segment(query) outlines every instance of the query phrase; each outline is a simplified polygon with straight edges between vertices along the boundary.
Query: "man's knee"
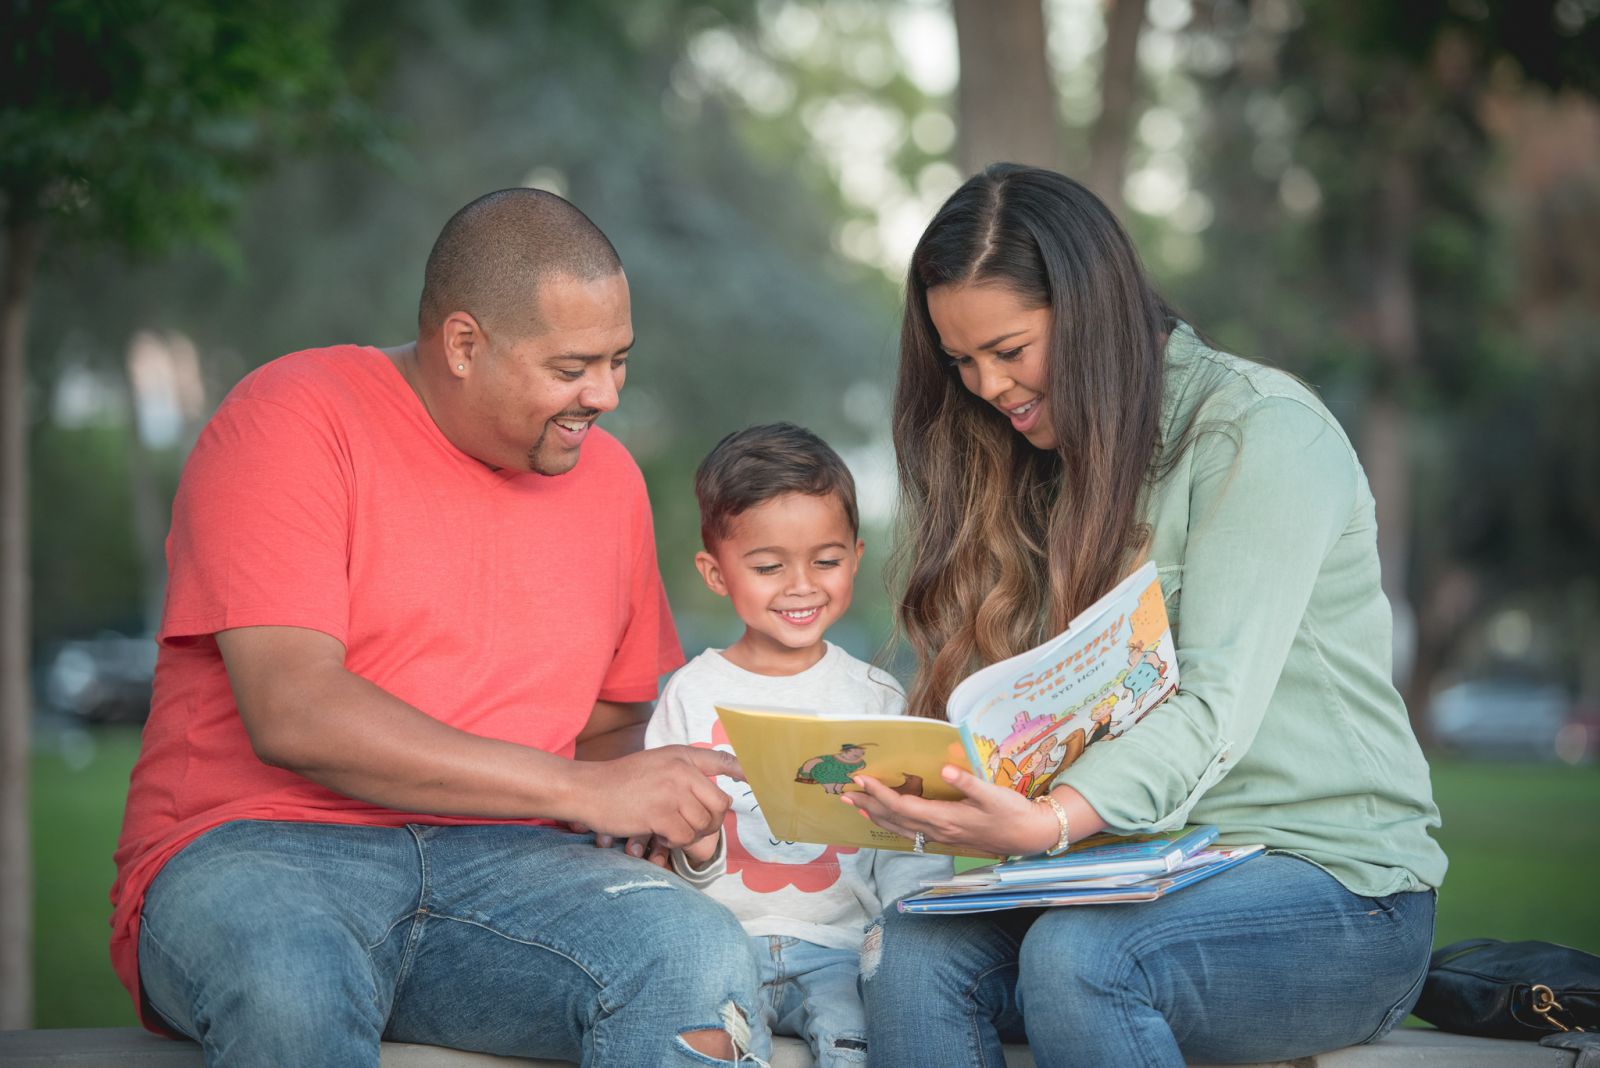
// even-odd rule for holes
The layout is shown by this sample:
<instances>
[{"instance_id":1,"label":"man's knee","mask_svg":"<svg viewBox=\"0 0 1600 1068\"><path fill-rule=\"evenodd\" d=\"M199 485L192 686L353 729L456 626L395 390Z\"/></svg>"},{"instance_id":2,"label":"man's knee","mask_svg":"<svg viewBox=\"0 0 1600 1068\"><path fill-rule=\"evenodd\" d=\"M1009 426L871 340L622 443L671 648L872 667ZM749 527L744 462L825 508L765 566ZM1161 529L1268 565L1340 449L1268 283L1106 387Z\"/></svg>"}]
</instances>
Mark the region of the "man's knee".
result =
<instances>
[{"instance_id":1,"label":"man's knee","mask_svg":"<svg viewBox=\"0 0 1600 1068\"><path fill-rule=\"evenodd\" d=\"M660 920L662 937L656 940L656 970L664 981L690 990L701 989L710 992L755 990L758 984L757 968L748 937L735 917L721 904L698 892L685 888L674 890L670 907L663 908Z\"/></svg>"},{"instance_id":2,"label":"man's knee","mask_svg":"<svg viewBox=\"0 0 1600 1068\"><path fill-rule=\"evenodd\" d=\"M234 1033L268 1036L276 1031L304 1033L322 1025L381 1033L382 1016L370 954L349 930L325 916L242 913L236 909L209 914L175 914L169 907L156 924L147 916L140 934L139 963L142 979L151 1003L183 1030L200 1039L219 1024Z\"/></svg>"}]
</instances>

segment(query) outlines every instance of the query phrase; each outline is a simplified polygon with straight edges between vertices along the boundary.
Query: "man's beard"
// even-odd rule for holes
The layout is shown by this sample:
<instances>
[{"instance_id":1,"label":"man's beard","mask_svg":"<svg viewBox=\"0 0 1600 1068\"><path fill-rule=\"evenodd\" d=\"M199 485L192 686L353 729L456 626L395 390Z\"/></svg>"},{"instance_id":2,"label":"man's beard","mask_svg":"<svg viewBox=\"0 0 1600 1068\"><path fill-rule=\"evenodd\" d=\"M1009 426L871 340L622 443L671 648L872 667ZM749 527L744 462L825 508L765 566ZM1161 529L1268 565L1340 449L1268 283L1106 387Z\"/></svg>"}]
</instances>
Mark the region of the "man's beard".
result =
<instances>
[{"instance_id":1,"label":"man's beard","mask_svg":"<svg viewBox=\"0 0 1600 1068\"><path fill-rule=\"evenodd\" d=\"M581 447L570 450L563 449L556 461L556 465L549 464L540 457L551 430L551 423L556 419L586 420L591 424L584 437L594 429L594 421L599 414L598 410L588 409L577 412L561 413L546 422L542 428L539 436L529 449L526 456L528 469L534 473L548 477L557 477L571 471L576 465Z\"/></svg>"}]
</instances>

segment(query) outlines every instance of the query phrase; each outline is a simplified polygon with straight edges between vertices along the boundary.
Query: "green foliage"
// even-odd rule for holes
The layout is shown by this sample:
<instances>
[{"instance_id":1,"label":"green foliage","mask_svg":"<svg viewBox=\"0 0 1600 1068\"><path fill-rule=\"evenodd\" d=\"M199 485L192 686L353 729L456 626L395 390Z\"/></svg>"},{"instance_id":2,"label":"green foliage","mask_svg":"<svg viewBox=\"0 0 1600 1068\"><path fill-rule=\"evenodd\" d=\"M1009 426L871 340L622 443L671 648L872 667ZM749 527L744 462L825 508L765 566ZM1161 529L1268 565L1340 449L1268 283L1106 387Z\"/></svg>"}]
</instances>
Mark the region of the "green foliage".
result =
<instances>
[{"instance_id":1,"label":"green foliage","mask_svg":"<svg viewBox=\"0 0 1600 1068\"><path fill-rule=\"evenodd\" d=\"M1346 0L1303 0L1308 22L1316 29L1319 51L1369 75L1382 68L1419 70L1434 62L1441 39L1453 36L1479 55L1503 56L1513 61L1528 79L1551 88L1569 87L1592 93L1600 90L1600 7L1587 0L1413 0L1400 4L1377 2L1351 3Z\"/></svg>"},{"instance_id":2,"label":"green foliage","mask_svg":"<svg viewBox=\"0 0 1600 1068\"><path fill-rule=\"evenodd\" d=\"M245 183L288 152L298 151L322 134L366 132L366 120L340 74L330 38L341 6L334 0L296 4L293 17L266 0L223 3L212 0L19 0L10 6L0 77L0 182L12 220L44 213L65 231L139 252L162 252L183 240L198 240L226 252L227 224L243 200Z\"/></svg>"},{"instance_id":3,"label":"green foliage","mask_svg":"<svg viewBox=\"0 0 1600 1068\"><path fill-rule=\"evenodd\" d=\"M396 344L412 337L423 262L442 222L463 203L490 190L536 181L553 183L613 237L629 274L638 342L621 408L601 423L624 439L644 466L655 504L663 568L691 648L715 635L726 609L703 598L690 563L699 535L690 485L693 467L722 434L749 423L786 417L807 424L843 448L862 445L878 429L842 412L841 395L860 382L883 389L889 378L896 320L892 287L873 270L846 264L831 250L832 208L801 177L795 158L753 158L727 109L713 99L689 109L674 85L688 38L710 26L740 28L752 7L744 4L371 3L358 0L348 8L335 39L380 42L404 64L352 65L394 138L391 155L399 164L335 148L292 160L254 186L230 231L242 253L235 272L218 272L211 257L188 252L130 274L116 257L82 257L55 265L40 285L35 379L46 384L56 359L113 363L137 328L182 330L199 348L213 401L249 369L288 351L344 341ZM881 620L881 594L864 582L856 618ZM876 624L854 650L869 655L884 630Z\"/></svg>"},{"instance_id":4,"label":"green foliage","mask_svg":"<svg viewBox=\"0 0 1600 1068\"><path fill-rule=\"evenodd\" d=\"M32 566L35 589L42 594L33 598L33 633L38 646L107 629L135 634L141 627L142 575L135 542L128 520L132 507L127 468L131 432L119 425L65 429L45 422L35 429L32 444ZM164 479L170 489L175 486L175 470Z\"/></svg>"},{"instance_id":5,"label":"green foliage","mask_svg":"<svg viewBox=\"0 0 1600 1068\"><path fill-rule=\"evenodd\" d=\"M1508 151L1539 151L1537 141L1519 145L1488 121L1496 108L1526 107L1554 88L1593 96L1600 91L1600 7L1576 0L1437 0L1400 4L1299 0L1250 5L1221 0L1186 33L1218 47L1223 59L1193 74L1205 100L1192 179L1215 207L1215 221L1204 233L1205 268L1173 279L1174 294L1224 343L1295 371L1319 385L1359 442L1367 400L1380 395L1401 406L1411 444L1408 595L1418 613L1422 665L1457 667L1471 619L1508 605L1537 610L1567 651L1558 660L1564 680L1593 692L1578 666L1596 639L1588 616L1562 608L1574 589L1593 589L1600 575L1591 547L1600 532L1598 495L1578 473L1600 467L1600 451L1581 414L1600 402L1594 345L1581 355L1573 339L1595 328L1593 245L1599 202L1576 154L1544 147L1545 159L1515 167ZM1565 188L1519 190L1530 172L1571 167ZM1415 314L1414 349L1406 343L1405 313Z\"/></svg>"}]
</instances>

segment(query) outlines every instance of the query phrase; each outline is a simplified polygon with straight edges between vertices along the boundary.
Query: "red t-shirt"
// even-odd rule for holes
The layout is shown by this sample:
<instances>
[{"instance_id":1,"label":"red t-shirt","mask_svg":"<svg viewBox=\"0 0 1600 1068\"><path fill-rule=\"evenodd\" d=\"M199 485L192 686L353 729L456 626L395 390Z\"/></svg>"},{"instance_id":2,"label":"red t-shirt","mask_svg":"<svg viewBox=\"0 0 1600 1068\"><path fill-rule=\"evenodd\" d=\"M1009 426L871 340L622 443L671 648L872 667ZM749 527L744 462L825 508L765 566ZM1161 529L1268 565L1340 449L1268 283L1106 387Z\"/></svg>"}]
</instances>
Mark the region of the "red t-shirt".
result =
<instances>
[{"instance_id":1,"label":"red t-shirt","mask_svg":"<svg viewBox=\"0 0 1600 1068\"><path fill-rule=\"evenodd\" d=\"M415 707L460 729L570 757L597 700L628 702L654 699L659 676L684 662L658 573L649 505L640 471L620 443L597 428L591 431L576 468L559 477L489 469L448 442L390 359L374 348L346 346L295 353L258 368L230 393L200 437L179 485L167 547L170 574L149 720L131 780L112 888L113 966L138 1003L137 930L144 893L164 863L197 835L228 820L262 819L370 825L486 822L392 810L357 801L257 759L242 726L214 634L237 626L280 625L321 630L345 643L346 667Z\"/></svg>"}]
</instances>

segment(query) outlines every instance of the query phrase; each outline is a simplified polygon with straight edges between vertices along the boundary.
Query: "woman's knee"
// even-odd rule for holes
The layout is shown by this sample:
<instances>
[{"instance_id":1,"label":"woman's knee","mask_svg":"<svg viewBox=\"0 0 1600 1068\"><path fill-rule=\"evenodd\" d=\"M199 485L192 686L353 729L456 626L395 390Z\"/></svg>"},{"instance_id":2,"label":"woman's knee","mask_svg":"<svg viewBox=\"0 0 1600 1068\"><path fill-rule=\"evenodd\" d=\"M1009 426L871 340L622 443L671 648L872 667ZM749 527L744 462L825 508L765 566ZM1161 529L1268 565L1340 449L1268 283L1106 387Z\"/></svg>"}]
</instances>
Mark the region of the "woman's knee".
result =
<instances>
[{"instance_id":1,"label":"woman's knee","mask_svg":"<svg viewBox=\"0 0 1600 1068\"><path fill-rule=\"evenodd\" d=\"M869 985L880 980L886 984L894 984L900 981L903 970L908 966L914 968L925 958L928 929L925 924L920 930L898 913L891 912L874 919L868 926L864 934L860 957L860 973L863 983Z\"/></svg>"},{"instance_id":2,"label":"woman's knee","mask_svg":"<svg viewBox=\"0 0 1600 1068\"><path fill-rule=\"evenodd\" d=\"M1125 998L1137 994L1138 950L1134 936L1136 927L1103 910L1060 909L1046 912L1024 938L1019 954L1019 995L1026 1013L1028 995L1047 1001L1055 1012L1059 1002L1071 1002L1073 1006L1091 1006L1098 998Z\"/></svg>"}]
</instances>

